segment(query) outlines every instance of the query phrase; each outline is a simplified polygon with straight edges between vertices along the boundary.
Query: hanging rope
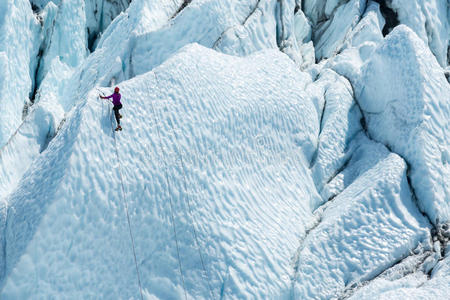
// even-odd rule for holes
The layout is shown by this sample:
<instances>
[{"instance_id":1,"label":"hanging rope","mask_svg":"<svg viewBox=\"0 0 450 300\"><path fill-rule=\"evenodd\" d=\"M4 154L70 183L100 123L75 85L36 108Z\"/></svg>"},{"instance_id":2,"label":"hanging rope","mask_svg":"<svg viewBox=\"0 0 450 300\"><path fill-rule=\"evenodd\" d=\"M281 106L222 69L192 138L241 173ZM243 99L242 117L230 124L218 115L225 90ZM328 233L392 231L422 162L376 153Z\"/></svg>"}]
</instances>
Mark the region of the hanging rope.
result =
<instances>
[{"instance_id":1,"label":"hanging rope","mask_svg":"<svg viewBox=\"0 0 450 300\"><path fill-rule=\"evenodd\" d=\"M208 273L205 266L204 259L202 253L200 249L200 245L198 235L196 228L196 222L193 216L192 207L190 199L187 192L188 192L187 183L186 168L180 151L178 147L176 146L179 154L182 170L183 175L183 179L184 195L186 195L187 202L188 206L189 216L192 222L192 225L194 236L196 247L200 258L203 271L203 275L206 279L210 294L212 300L214 296ZM176 141L176 145L179 145L179 142L172 120L170 120L170 126ZM159 81L156 72L154 72L156 82L159 89ZM154 111L153 109L153 114L156 115ZM152 105L153 108L153 102Z\"/></svg>"},{"instance_id":2,"label":"hanging rope","mask_svg":"<svg viewBox=\"0 0 450 300\"><path fill-rule=\"evenodd\" d=\"M180 253L178 240L173 210L174 211L172 200L170 195L172 194L168 174L168 168L167 164L166 159L163 159L165 170L166 183L168 187L168 191L169 195L168 196L170 205L171 215L171 219L176 245L179 269L183 288L186 300L187 300L187 294L182 267ZM150 101L151 105L154 122L156 127L159 140L160 149L163 156L165 157L165 153L163 149L162 142L159 125L159 120L156 116L154 106L152 101Z\"/></svg>"},{"instance_id":3,"label":"hanging rope","mask_svg":"<svg viewBox=\"0 0 450 300\"><path fill-rule=\"evenodd\" d=\"M143 295L140 276L137 260L136 256L135 245L132 231L131 226L130 218L129 215L128 204L125 197L125 192L123 180L122 170L118 151L117 142L114 130L112 114L112 112L110 116L111 123L111 127L114 140L114 145L117 158L118 162L119 175L121 184L122 200L124 204L126 212L127 221L128 223L129 233L132 245L132 249L133 253L137 276L141 300L144 300Z\"/></svg>"}]
</instances>

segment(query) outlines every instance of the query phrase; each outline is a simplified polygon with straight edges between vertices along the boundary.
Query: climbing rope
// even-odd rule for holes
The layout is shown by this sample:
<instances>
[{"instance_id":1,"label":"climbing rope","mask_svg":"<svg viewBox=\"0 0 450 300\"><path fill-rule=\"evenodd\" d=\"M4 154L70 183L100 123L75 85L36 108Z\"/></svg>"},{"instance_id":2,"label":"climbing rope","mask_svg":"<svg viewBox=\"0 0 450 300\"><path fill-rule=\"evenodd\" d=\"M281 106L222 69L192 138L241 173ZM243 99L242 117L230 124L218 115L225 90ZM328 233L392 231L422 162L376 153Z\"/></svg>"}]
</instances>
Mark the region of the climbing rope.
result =
<instances>
[{"instance_id":1,"label":"climbing rope","mask_svg":"<svg viewBox=\"0 0 450 300\"><path fill-rule=\"evenodd\" d=\"M112 112L110 116L111 123L111 127L114 140L114 145L117 158L118 162L119 175L121 184L122 202L124 203L126 214L131 242L132 244L132 248L137 276L141 300L144 300L143 295L140 276L137 260L136 256L135 245L133 234L132 232L130 219L129 215L128 204L126 200L125 193L123 178L121 165L120 163L120 159L118 151L117 142L114 130L112 114Z\"/></svg>"},{"instance_id":2,"label":"climbing rope","mask_svg":"<svg viewBox=\"0 0 450 300\"><path fill-rule=\"evenodd\" d=\"M172 226L173 228L176 245L179 269L183 288L186 300L187 300L187 294L184 277L182 267L180 253L179 245L176 228L175 224L174 211L172 200L170 194L172 194L171 187L168 175L168 168L167 164L166 159L163 159L165 170L166 183L168 187L168 191L169 195L168 196L170 205L171 217ZM159 120L156 116L154 106L152 101L150 101L151 105L154 122L156 127L159 140L160 149L163 156L165 156L163 148L159 125Z\"/></svg>"},{"instance_id":3,"label":"climbing rope","mask_svg":"<svg viewBox=\"0 0 450 300\"><path fill-rule=\"evenodd\" d=\"M186 168L181 152L177 146L176 146L179 156L183 174L183 180L184 194L186 197L188 206L189 216L192 221L192 225L194 236L196 247L200 258L203 271L203 274L206 279L210 294L212 299L214 299L214 296L209 276L205 266L204 259L202 253L200 249L200 245L198 235L196 228L196 224L195 219L193 216L192 207L190 199L188 195ZM179 140L173 125L172 119L170 119L170 126L176 141L176 145L179 145ZM159 90L159 81L156 72L154 72L155 78ZM154 109L153 110L153 115L156 116ZM152 105L153 108L153 102Z\"/></svg>"}]
</instances>

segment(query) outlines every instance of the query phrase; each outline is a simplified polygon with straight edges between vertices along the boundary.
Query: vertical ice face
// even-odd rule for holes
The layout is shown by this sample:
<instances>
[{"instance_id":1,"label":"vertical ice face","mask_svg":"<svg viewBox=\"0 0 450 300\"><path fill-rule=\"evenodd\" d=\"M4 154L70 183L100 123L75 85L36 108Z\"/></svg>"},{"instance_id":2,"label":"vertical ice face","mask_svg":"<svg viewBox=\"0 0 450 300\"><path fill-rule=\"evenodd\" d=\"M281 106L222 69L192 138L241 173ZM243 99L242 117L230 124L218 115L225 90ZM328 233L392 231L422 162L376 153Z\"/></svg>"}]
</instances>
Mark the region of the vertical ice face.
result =
<instances>
[{"instance_id":1,"label":"vertical ice face","mask_svg":"<svg viewBox=\"0 0 450 300\"><path fill-rule=\"evenodd\" d=\"M339 52L351 31L353 27L357 25L366 7L366 1L358 0L352 0L336 8L331 18L322 24L320 24L314 32L314 44L316 52L316 57L319 59L330 58Z\"/></svg>"},{"instance_id":2,"label":"vertical ice face","mask_svg":"<svg viewBox=\"0 0 450 300\"><path fill-rule=\"evenodd\" d=\"M277 1L258 1L243 22L227 28L216 41L213 46L213 48L228 54L244 56L256 51L266 48L277 49L277 18L276 13L277 5Z\"/></svg>"},{"instance_id":3,"label":"vertical ice face","mask_svg":"<svg viewBox=\"0 0 450 300\"><path fill-rule=\"evenodd\" d=\"M37 12L44 10L47 5L54 5L59 7L62 5L72 5L76 4L76 6L70 6L76 10L80 9L85 12L83 17L87 20L85 30L88 36L88 45L90 50L95 49L101 34L109 25L117 15L126 10L132 1L133 0L83 0L79 2L58 0L28 0L32 3L33 9Z\"/></svg>"},{"instance_id":4,"label":"vertical ice face","mask_svg":"<svg viewBox=\"0 0 450 300\"><path fill-rule=\"evenodd\" d=\"M85 0L85 7L87 23L88 42L88 46L91 51L93 51L98 43L99 37L115 18L118 15L122 12L126 10L132 1L133 0Z\"/></svg>"},{"instance_id":5,"label":"vertical ice face","mask_svg":"<svg viewBox=\"0 0 450 300\"><path fill-rule=\"evenodd\" d=\"M403 156L410 166L411 182L421 208L430 218L433 223L448 222L450 218L450 188L449 184L450 172L449 166L450 132L450 88L443 71L426 45L411 29L403 25L394 29L377 49L363 69L361 81L357 85L357 95L366 118L370 135L375 139L387 145L395 152Z\"/></svg>"},{"instance_id":6,"label":"vertical ice face","mask_svg":"<svg viewBox=\"0 0 450 300\"><path fill-rule=\"evenodd\" d=\"M343 167L350 156L351 148L348 146L357 133L362 130L360 123L361 114L354 100L353 91L349 81L327 68L309 88L309 92L313 92L313 88L318 88L323 96L323 105L321 113L321 119L319 141L312 166L312 172L316 187L320 193L326 183L330 181L339 171Z\"/></svg>"},{"instance_id":7,"label":"vertical ice face","mask_svg":"<svg viewBox=\"0 0 450 300\"><path fill-rule=\"evenodd\" d=\"M28 0L20 0L16 1L8 0L4 0L0 5L0 65L1 69L0 78L0 147L2 147L8 140L20 123L22 119L22 113L24 106L28 101L33 88L34 75L34 71L36 64L36 57L39 47L38 43L39 27L39 22L34 16L30 4Z\"/></svg>"},{"instance_id":8,"label":"vertical ice face","mask_svg":"<svg viewBox=\"0 0 450 300\"><path fill-rule=\"evenodd\" d=\"M88 54L87 44L88 40L86 32L87 21L83 4L85 0L76 0L72 1L63 1L57 6L50 2L45 8L42 14L44 20L43 31L43 42L39 66L36 83L38 86L35 103L42 101L41 105L45 107L59 120L63 119L64 109L67 109L67 105L62 105L66 99L63 97L67 82L70 78L76 67L80 66Z\"/></svg>"}]
</instances>

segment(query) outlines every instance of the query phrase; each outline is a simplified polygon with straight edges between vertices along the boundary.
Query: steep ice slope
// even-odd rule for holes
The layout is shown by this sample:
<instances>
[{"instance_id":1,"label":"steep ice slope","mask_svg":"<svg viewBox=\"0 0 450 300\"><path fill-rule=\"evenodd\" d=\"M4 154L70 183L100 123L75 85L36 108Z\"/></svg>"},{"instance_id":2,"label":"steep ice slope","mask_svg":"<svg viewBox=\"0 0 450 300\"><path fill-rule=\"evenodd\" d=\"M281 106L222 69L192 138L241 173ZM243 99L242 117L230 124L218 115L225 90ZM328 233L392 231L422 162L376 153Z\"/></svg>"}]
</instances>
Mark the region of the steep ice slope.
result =
<instances>
[{"instance_id":1,"label":"steep ice slope","mask_svg":"<svg viewBox=\"0 0 450 300\"><path fill-rule=\"evenodd\" d=\"M21 123L24 105L34 100L39 101L41 97L49 97L54 104L59 105L54 99L62 96L59 92L60 84L54 84L70 77L70 71L79 65L87 55L89 42L93 43L99 34L107 27L114 17L128 6L129 0L118 0L113 2L106 0L40 1L20 0L16 1L8 0L3 0L0 6L0 66L2 70L0 77L0 147L4 146L8 140ZM38 14L34 15L30 1L32 4ZM38 89L43 81L42 89Z\"/></svg>"},{"instance_id":2,"label":"steep ice slope","mask_svg":"<svg viewBox=\"0 0 450 300\"><path fill-rule=\"evenodd\" d=\"M387 0L389 5L398 15L399 22L406 25L410 28L427 44L441 66L444 67L449 64L450 53L448 53L449 46L450 28L449 17L448 13L449 3L445 0L429 0L425 1L417 0Z\"/></svg>"},{"instance_id":3,"label":"steep ice slope","mask_svg":"<svg viewBox=\"0 0 450 300\"><path fill-rule=\"evenodd\" d=\"M123 124L124 130L113 137L110 106L98 99L94 91L72 111L61 131L26 174L18 189L10 196L5 249L7 277L3 280L2 298L51 297L71 296L75 298L98 297L138 297L139 292L122 199L127 201L136 248L136 255L144 293L162 298L183 298L183 285L187 294L194 298L220 297L278 297L290 294L290 260L298 245L298 239L303 235L312 211L320 203L302 150L314 147L318 130L313 105L305 98L302 89L308 80L286 56L274 51L262 53L243 59L227 56L195 45L187 48L152 72L121 84L125 104Z\"/></svg>"},{"instance_id":4,"label":"steep ice slope","mask_svg":"<svg viewBox=\"0 0 450 300\"><path fill-rule=\"evenodd\" d=\"M47 145L49 139L53 137L60 123L64 120L65 114L78 100L86 97L88 92L97 85L109 85L111 81L121 81L129 77L126 70L122 69L123 65L130 65L126 62L135 33L144 30L152 30L165 23L176 8L175 3L161 5L156 3L152 4L139 1L134 1L127 14L120 15L113 25L105 32L97 50L84 61L82 53L86 50L82 41L86 39L85 33L82 29L86 21L80 7L74 2L66 2L59 8L50 3L42 13L45 20L43 29L49 41L43 43L49 47L42 53L43 57L40 64L42 82L37 93L34 106L28 111L28 116L0 151L0 203L11 192L31 163ZM58 54L67 47L71 48L73 52L72 59L63 58ZM75 16L82 19L77 21L64 23L64 20L73 18L75 10L80 13ZM64 26L58 23L52 24L55 17L63 22Z\"/></svg>"},{"instance_id":5,"label":"steep ice slope","mask_svg":"<svg viewBox=\"0 0 450 300\"><path fill-rule=\"evenodd\" d=\"M443 71L430 51L414 32L407 27L402 25L393 30L376 50L367 63L363 68L361 80L356 83L358 100L365 115L369 132L373 138L389 146L395 152L403 156L410 166L411 181L421 208L435 224L450 221L450 188L449 184L450 172L449 164L450 150L450 88Z\"/></svg>"},{"instance_id":6,"label":"steep ice slope","mask_svg":"<svg viewBox=\"0 0 450 300\"><path fill-rule=\"evenodd\" d=\"M297 258L294 295L294 299L329 299L343 293L347 289L363 281L371 279L404 257L409 256L410 250L422 243L428 244L429 239L428 222L420 213L413 201L406 177L406 165L402 159L394 154L389 154L386 148L378 146L366 139L365 143L369 145L367 155L374 154L380 158L370 169L360 175L326 207L318 226L313 229L302 243Z\"/></svg>"},{"instance_id":7,"label":"steep ice slope","mask_svg":"<svg viewBox=\"0 0 450 300\"><path fill-rule=\"evenodd\" d=\"M135 44L148 44L148 36L156 36L158 41L164 41L159 50L163 53L171 54L173 46L178 44L178 40L185 28L190 28L194 13L194 19L204 20L198 16L205 13L211 5L217 4L206 1L196 3L198 9L187 8L176 18L174 26L169 23L163 31L168 31L177 38L171 42L167 34L158 38L159 29L166 23L180 5L182 1L157 2L133 1L125 14L121 14L104 33L98 44L97 50L84 61L87 44L87 37L84 29L92 20L84 15L90 10L77 2L56 2L59 6L45 2L34 3L44 9L39 13L43 19L43 33L45 37L36 81L39 86L35 100L39 108L31 110L29 119L20 128L19 132L38 132L38 136L31 134L15 134L1 152L11 154L14 147L14 156L8 156L9 164L19 166L13 170L5 165L0 166L0 174L8 174L3 177L3 184L0 188L0 195L4 195L12 189L30 163L39 153L38 149L42 149L42 145L46 143L46 136L39 133L46 132L51 138L59 123L64 119L64 115L78 99L83 98L87 92L97 84L108 85L134 77L136 69L140 72L146 72L162 62L154 52L144 51ZM233 24L244 18L252 7L248 4L231 5L236 14L236 18L229 18L231 7L222 8L217 12L230 19L229 23ZM275 21L274 11L276 4L272 1L257 9ZM272 39L276 42L276 25L273 31L248 42L259 43ZM190 40L196 41L208 26L193 29L190 35L183 34ZM36 110L45 115L49 122L32 122L37 119L33 115ZM268 23L255 22L259 30L263 29ZM212 29L220 20L212 19L209 25ZM286 25L286 36L292 30ZM152 46L158 44L150 40Z\"/></svg>"},{"instance_id":8,"label":"steep ice slope","mask_svg":"<svg viewBox=\"0 0 450 300\"><path fill-rule=\"evenodd\" d=\"M326 183L330 181L345 165L352 153L353 147L349 147L350 142L362 128L360 122L362 115L354 100L353 91L351 86L348 80L329 69L326 69L319 75L318 80L308 86L307 91L309 95L318 95L319 103L318 111L321 119L320 128L319 143L313 159L312 171L317 190L321 193Z\"/></svg>"},{"instance_id":9,"label":"steep ice slope","mask_svg":"<svg viewBox=\"0 0 450 300\"><path fill-rule=\"evenodd\" d=\"M0 147L2 147L21 122L23 108L28 99L33 87L34 78L35 58L38 52L39 46L38 34L39 30L39 22L33 15L30 4L28 0L20 0L16 1L8 0L2 0L0 4L0 114Z\"/></svg>"},{"instance_id":10,"label":"steep ice slope","mask_svg":"<svg viewBox=\"0 0 450 300\"><path fill-rule=\"evenodd\" d=\"M352 28L356 26L366 8L366 1L360 0L352 0L338 7L337 7L331 19L320 25L320 27L315 32L315 43L316 57L322 59L332 57L340 51Z\"/></svg>"}]
</instances>

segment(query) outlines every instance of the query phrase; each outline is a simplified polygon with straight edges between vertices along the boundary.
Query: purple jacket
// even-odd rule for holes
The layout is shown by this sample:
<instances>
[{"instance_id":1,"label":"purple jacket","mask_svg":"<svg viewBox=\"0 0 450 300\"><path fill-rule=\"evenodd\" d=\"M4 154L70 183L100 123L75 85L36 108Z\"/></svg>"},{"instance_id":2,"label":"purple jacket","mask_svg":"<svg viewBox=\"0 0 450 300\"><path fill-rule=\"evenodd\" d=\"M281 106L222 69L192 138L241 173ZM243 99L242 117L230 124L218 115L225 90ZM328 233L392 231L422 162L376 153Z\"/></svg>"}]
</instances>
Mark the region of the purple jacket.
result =
<instances>
[{"instance_id":1,"label":"purple jacket","mask_svg":"<svg viewBox=\"0 0 450 300\"><path fill-rule=\"evenodd\" d=\"M112 95L105 97L108 99L112 98L113 99L112 102L114 106L121 105L121 100L120 102L121 96L121 94L119 93L113 93Z\"/></svg>"}]
</instances>

